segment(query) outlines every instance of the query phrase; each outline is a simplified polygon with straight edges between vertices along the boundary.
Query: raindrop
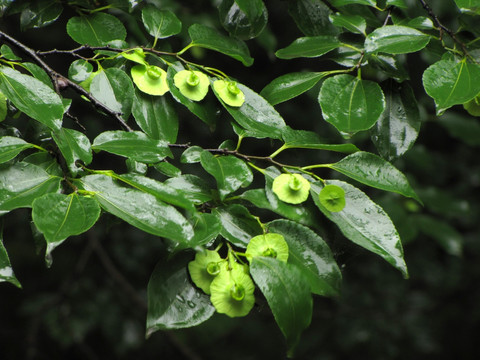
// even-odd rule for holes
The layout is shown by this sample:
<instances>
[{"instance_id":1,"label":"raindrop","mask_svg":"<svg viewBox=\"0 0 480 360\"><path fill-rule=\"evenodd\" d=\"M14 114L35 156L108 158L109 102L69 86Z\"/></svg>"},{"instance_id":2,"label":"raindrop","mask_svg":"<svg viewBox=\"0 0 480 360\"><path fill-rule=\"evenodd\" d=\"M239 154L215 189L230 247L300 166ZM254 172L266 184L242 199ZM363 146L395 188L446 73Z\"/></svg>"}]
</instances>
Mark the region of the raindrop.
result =
<instances>
[{"instance_id":1,"label":"raindrop","mask_svg":"<svg viewBox=\"0 0 480 360\"><path fill-rule=\"evenodd\" d=\"M195 303L191 301L187 301L187 305L191 308L192 308L192 309L196 307L196 304Z\"/></svg>"},{"instance_id":2,"label":"raindrop","mask_svg":"<svg viewBox=\"0 0 480 360\"><path fill-rule=\"evenodd\" d=\"M179 295L176 296L176 297L179 302L181 303L185 303L185 298L183 296Z\"/></svg>"}]
</instances>

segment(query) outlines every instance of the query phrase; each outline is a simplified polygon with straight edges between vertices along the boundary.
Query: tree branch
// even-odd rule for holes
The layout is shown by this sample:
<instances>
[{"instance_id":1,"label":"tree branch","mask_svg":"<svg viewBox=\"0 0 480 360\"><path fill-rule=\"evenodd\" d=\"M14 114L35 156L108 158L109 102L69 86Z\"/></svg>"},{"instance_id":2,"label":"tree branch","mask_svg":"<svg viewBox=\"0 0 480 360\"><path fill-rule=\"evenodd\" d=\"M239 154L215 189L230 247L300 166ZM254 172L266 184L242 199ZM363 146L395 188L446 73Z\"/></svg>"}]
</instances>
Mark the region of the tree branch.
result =
<instances>
[{"instance_id":1,"label":"tree branch","mask_svg":"<svg viewBox=\"0 0 480 360\"><path fill-rule=\"evenodd\" d=\"M0 39L4 39L8 42L21 50L32 58L50 77L56 91L58 94L62 88L69 87L79 94L86 97L93 105L97 109L104 112L115 119L128 131L134 131L125 121L122 117L122 114L114 111L96 99L91 93L87 91L79 85L55 71L49 65L44 62L34 50L28 47L14 38L1 31L0 32Z\"/></svg>"}]
</instances>

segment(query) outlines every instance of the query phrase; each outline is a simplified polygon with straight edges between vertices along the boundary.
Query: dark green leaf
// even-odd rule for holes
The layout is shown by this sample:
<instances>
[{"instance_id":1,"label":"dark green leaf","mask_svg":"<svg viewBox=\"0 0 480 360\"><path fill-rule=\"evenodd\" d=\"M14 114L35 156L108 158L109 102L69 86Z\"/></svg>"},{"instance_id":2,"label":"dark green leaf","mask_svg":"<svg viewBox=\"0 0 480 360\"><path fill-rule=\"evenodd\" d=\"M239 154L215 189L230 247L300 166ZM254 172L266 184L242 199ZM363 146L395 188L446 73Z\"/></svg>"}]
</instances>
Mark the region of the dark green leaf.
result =
<instances>
[{"instance_id":1,"label":"dark green leaf","mask_svg":"<svg viewBox=\"0 0 480 360\"><path fill-rule=\"evenodd\" d=\"M67 24L67 32L72 39L81 45L100 46L106 45L113 40L126 40L126 31L122 22L114 16L103 12L96 12L86 16L78 16L70 18Z\"/></svg>"},{"instance_id":2,"label":"dark green leaf","mask_svg":"<svg viewBox=\"0 0 480 360\"><path fill-rule=\"evenodd\" d=\"M60 188L61 177L50 175L40 167L29 163L20 162L8 167L0 168L0 210L8 211L18 208L31 207L34 200L38 197L48 193L58 192Z\"/></svg>"},{"instance_id":3,"label":"dark green leaf","mask_svg":"<svg viewBox=\"0 0 480 360\"><path fill-rule=\"evenodd\" d=\"M52 89L54 88L53 85L51 78L48 75L41 67L33 63L31 63L25 62L21 64L36 78Z\"/></svg>"},{"instance_id":4,"label":"dark green leaf","mask_svg":"<svg viewBox=\"0 0 480 360\"><path fill-rule=\"evenodd\" d=\"M286 126L285 122L278 112L262 97L247 87L241 84L237 84L239 89L245 94L245 101L243 105L237 108L222 103L238 124L248 131L249 135L258 138L269 138L280 139Z\"/></svg>"},{"instance_id":5,"label":"dark green leaf","mask_svg":"<svg viewBox=\"0 0 480 360\"><path fill-rule=\"evenodd\" d=\"M6 281L11 283L19 288L22 287L15 275L12 268L7 252L3 244L3 223L0 223L0 282Z\"/></svg>"},{"instance_id":6,"label":"dark green leaf","mask_svg":"<svg viewBox=\"0 0 480 360\"><path fill-rule=\"evenodd\" d=\"M162 162L154 164L154 168L159 172L167 176L168 177L176 177L181 175L182 173L180 169L173 165L165 161L162 161Z\"/></svg>"},{"instance_id":7,"label":"dark green leaf","mask_svg":"<svg viewBox=\"0 0 480 360\"><path fill-rule=\"evenodd\" d=\"M448 254L456 256L461 256L463 251L463 245L464 241L462 235L453 227L443 220L438 219L427 215L418 215L414 217L414 222L421 232L436 240L437 242Z\"/></svg>"},{"instance_id":8,"label":"dark green leaf","mask_svg":"<svg viewBox=\"0 0 480 360\"><path fill-rule=\"evenodd\" d=\"M52 136L66 161L69 168L75 175L79 169L75 163L77 160L81 160L86 165L90 164L92 160L92 154L90 140L82 133L72 129L62 128L60 131L52 132Z\"/></svg>"},{"instance_id":9,"label":"dark green leaf","mask_svg":"<svg viewBox=\"0 0 480 360\"><path fill-rule=\"evenodd\" d=\"M72 62L69 67L68 73L68 77L72 80L78 83L79 83L88 79L91 75L93 71L93 65L89 62L85 60L81 59L79 59Z\"/></svg>"},{"instance_id":10,"label":"dark green leaf","mask_svg":"<svg viewBox=\"0 0 480 360\"><path fill-rule=\"evenodd\" d=\"M59 130L61 126L64 111L64 107L61 98L49 87L39 80L7 67L0 67L0 91L22 112L47 126L53 130Z\"/></svg>"},{"instance_id":11,"label":"dark green leaf","mask_svg":"<svg viewBox=\"0 0 480 360\"><path fill-rule=\"evenodd\" d=\"M338 266L329 247L322 238L310 229L295 222L284 220L277 220L268 224L269 232L283 235L288 245L289 251L288 263L295 265L301 271L303 276L309 284L312 293L325 296L338 296L341 288L342 275Z\"/></svg>"},{"instance_id":12,"label":"dark green leaf","mask_svg":"<svg viewBox=\"0 0 480 360\"><path fill-rule=\"evenodd\" d=\"M312 149L333 151L338 152L350 154L360 150L353 144L345 143L347 144L325 144L318 134L310 131L302 130L295 130L287 126L283 133L283 141L286 143L282 146L287 149L292 148Z\"/></svg>"},{"instance_id":13,"label":"dark green leaf","mask_svg":"<svg viewBox=\"0 0 480 360\"><path fill-rule=\"evenodd\" d=\"M209 187L207 183L201 178L197 176L189 174L185 174L177 177L166 179L165 184L182 191L188 199L195 203L201 204L209 201L213 199L212 195L212 191Z\"/></svg>"},{"instance_id":14,"label":"dark green leaf","mask_svg":"<svg viewBox=\"0 0 480 360\"><path fill-rule=\"evenodd\" d=\"M333 26L329 20L329 15L332 13L328 6L321 0L290 0L288 3L288 11L290 15L294 20L300 30L307 36L330 35L334 35L338 33L338 29L334 26Z\"/></svg>"},{"instance_id":15,"label":"dark green leaf","mask_svg":"<svg viewBox=\"0 0 480 360\"><path fill-rule=\"evenodd\" d=\"M330 19L333 25L340 27L343 27L351 32L366 35L365 31L366 29L366 21L362 16L358 15L347 15L339 13L334 14L330 15Z\"/></svg>"},{"instance_id":16,"label":"dark green leaf","mask_svg":"<svg viewBox=\"0 0 480 360\"><path fill-rule=\"evenodd\" d=\"M130 158L140 162L149 163L159 162L167 156L172 156L168 145L165 141L152 139L147 136L142 132L137 131L129 132L119 130L117 131L107 131L102 133L95 138L92 147L95 150L102 150L122 156Z\"/></svg>"},{"instance_id":17,"label":"dark green leaf","mask_svg":"<svg viewBox=\"0 0 480 360\"><path fill-rule=\"evenodd\" d=\"M378 156L368 152L359 151L344 158L338 162L327 166L343 174L364 184L387 191L395 192L414 199L421 202L409 184L405 175L388 162Z\"/></svg>"},{"instance_id":18,"label":"dark green leaf","mask_svg":"<svg viewBox=\"0 0 480 360\"><path fill-rule=\"evenodd\" d=\"M471 146L480 146L480 124L478 120L470 117L464 116L454 113L448 113L436 120L448 131L450 135Z\"/></svg>"},{"instance_id":19,"label":"dark green leaf","mask_svg":"<svg viewBox=\"0 0 480 360\"><path fill-rule=\"evenodd\" d=\"M5 44L2 44L0 48L0 54L5 58L8 60L14 61L17 60L21 60L21 58L17 56L9 46Z\"/></svg>"},{"instance_id":20,"label":"dark green leaf","mask_svg":"<svg viewBox=\"0 0 480 360\"><path fill-rule=\"evenodd\" d=\"M153 5L148 5L142 9L142 21L149 34L153 36L156 39L161 39L169 37L178 34L181 30L182 24L175 14L170 11L166 10L160 10Z\"/></svg>"},{"instance_id":21,"label":"dark green leaf","mask_svg":"<svg viewBox=\"0 0 480 360\"><path fill-rule=\"evenodd\" d=\"M200 157L202 167L216 179L217 184L221 200L222 200L229 194L235 191L241 187L247 187L253 180L253 175L247 164L242 160L232 155L224 156L213 156L209 151L203 151Z\"/></svg>"},{"instance_id":22,"label":"dark green leaf","mask_svg":"<svg viewBox=\"0 0 480 360\"><path fill-rule=\"evenodd\" d=\"M64 176L61 168L56 159L51 156L48 152L36 152L24 158L22 162L31 164L36 165L45 170L49 174L55 176L62 177Z\"/></svg>"},{"instance_id":23,"label":"dark green leaf","mask_svg":"<svg viewBox=\"0 0 480 360\"><path fill-rule=\"evenodd\" d=\"M54 22L61 14L63 10L63 6L59 2L50 0L37 0L39 1L32 2L27 8L23 10L20 16L20 22L22 30L33 28L37 28L41 27L46 26Z\"/></svg>"},{"instance_id":24,"label":"dark green leaf","mask_svg":"<svg viewBox=\"0 0 480 360\"><path fill-rule=\"evenodd\" d=\"M155 196L136 189L121 186L115 182L111 177L103 175L89 175L82 178L79 182L85 190L93 192L95 197L104 210L122 219L131 225L151 234L170 239L181 243L187 241L193 237L193 228L183 216L173 207L162 202Z\"/></svg>"},{"instance_id":25,"label":"dark green leaf","mask_svg":"<svg viewBox=\"0 0 480 360\"><path fill-rule=\"evenodd\" d=\"M462 10L471 10L475 11L479 9L480 7L480 0L455 0L456 5Z\"/></svg>"},{"instance_id":26,"label":"dark green leaf","mask_svg":"<svg viewBox=\"0 0 480 360\"><path fill-rule=\"evenodd\" d=\"M177 138L178 130L178 117L171 101L167 96L152 96L136 90L133 105L132 112L136 122L143 131L150 137L154 139L166 141L170 143L175 143Z\"/></svg>"},{"instance_id":27,"label":"dark green leaf","mask_svg":"<svg viewBox=\"0 0 480 360\"><path fill-rule=\"evenodd\" d=\"M251 66L253 63L253 58L251 58L248 48L245 43L240 40L225 36L214 29L200 24L194 24L189 27L188 32L192 41L192 45L209 49L222 53L242 62L246 66Z\"/></svg>"},{"instance_id":28,"label":"dark green leaf","mask_svg":"<svg viewBox=\"0 0 480 360\"><path fill-rule=\"evenodd\" d=\"M218 7L220 20L223 26L232 36L245 40L251 39L257 37L263 30L267 24L268 16L267 10L262 0L222 0Z\"/></svg>"},{"instance_id":29,"label":"dark green leaf","mask_svg":"<svg viewBox=\"0 0 480 360\"><path fill-rule=\"evenodd\" d=\"M458 62L451 60L441 60L435 63L426 69L423 75L423 85L427 94L435 100L437 110L437 114L442 114L445 110L454 105L465 103L472 99L480 93L480 65L469 63L464 59Z\"/></svg>"},{"instance_id":30,"label":"dark green leaf","mask_svg":"<svg viewBox=\"0 0 480 360\"><path fill-rule=\"evenodd\" d=\"M211 212L219 218L222 225L221 235L230 242L242 248L245 248L252 237L263 233L263 231L257 220L251 215L247 208L238 204L234 204L227 206L222 206L215 209Z\"/></svg>"},{"instance_id":31,"label":"dark green leaf","mask_svg":"<svg viewBox=\"0 0 480 360\"><path fill-rule=\"evenodd\" d=\"M324 54L341 46L341 42L334 36L317 36L313 37L304 37L296 39L295 41L285 48L281 49L276 52L276 57L283 59L289 59L301 57L318 57Z\"/></svg>"},{"instance_id":32,"label":"dark green leaf","mask_svg":"<svg viewBox=\"0 0 480 360\"><path fill-rule=\"evenodd\" d=\"M93 198L78 196L75 192L68 195L55 193L51 193L40 197L35 200L32 205L32 217L36 226L43 234L47 243L46 256L67 238L73 235L78 235L90 229L96 222L100 215L100 207L97 201Z\"/></svg>"},{"instance_id":33,"label":"dark green leaf","mask_svg":"<svg viewBox=\"0 0 480 360\"><path fill-rule=\"evenodd\" d=\"M7 99L4 94L0 91L0 122L4 121L7 115L8 109L7 103Z\"/></svg>"},{"instance_id":34,"label":"dark green leaf","mask_svg":"<svg viewBox=\"0 0 480 360\"><path fill-rule=\"evenodd\" d=\"M410 27L394 25L388 25L383 27L382 27L375 30L366 37L365 44L365 50L370 53L377 52L382 52L392 54L399 54L416 52L424 48L430 40L430 36Z\"/></svg>"},{"instance_id":35,"label":"dark green leaf","mask_svg":"<svg viewBox=\"0 0 480 360\"><path fill-rule=\"evenodd\" d=\"M271 81L268 85L264 87L260 94L263 97L271 104L274 105L291 99L307 91L317 84L322 78L328 74L327 72L299 72L295 73L291 73L283 75Z\"/></svg>"},{"instance_id":36,"label":"dark green leaf","mask_svg":"<svg viewBox=\"0 0 480 360\"><path fill-rule=\"evenodd\" d=\"M204 149L198 146L194 146L187 148L182 154L180 160L183 163L196 163L200 162L200 157Z\"/></svg>"},{"instance_id":37,"label":"dark green leaf","mask_svg":"<svg viewBox=\"0 0 480 360\"><path fill-rule=\"evenodd\" d=\"M384 90L386 99L386 109L376 124L372 129L372 139L380 155L389 161L393 160L403 155L414 143L417 138L420 128L421 120L418 105L412 89L407 82L400 84L393 81L388 81Z\"/></svg>"},{"instance_id":38,"label":"dark green leaf","mask_svg":"<svg viewBox=\"0 0 480 360\"><path fill-rule=\"evenodd\" d=\"M337 225L346 238L372 252L380 256L396 268L401 271L404 277L408 277L408 273L403 254L403 250L401 240L395 227L389 217L379 205L375 203L364 193L350 184L336 180L330 180L326 183L344 188L346 204L343 210L338 212L330 212L324 208L319 199L319 194L323 186L320 182L312 184L311 193L315 203L325 216Z\"/></svg>"},{"instance_id":39,"label":"dark green leaf","mask_svg":"<svg viewBox=\"0 0 480 360\"><path fill-rule=\"evenodd\" d=\"M408 8L408 7L405 2L405 0L386 0L386 5L391 6L395 6L401 8Z\"/></svg>"},{"instance_id":40,"label":"dark green leaf","mask_svg":"<svg viewBox=\"0 0 480 360\"><path fill-rule=\"evenodd\" d=\"M339 7L347 5L357 4L362 5L366 5L374 7L376 6L376 0L331 0L332 5L336 7Z\"/></svg>"},{"instance_id":41,"label":"dark green leaf","mask_svg":"<svg viewBox=\"0 0 480 360\"><path fill-rule=\"evenodd\" d=\"M195 208L192 202L182 190L177 189L153 179L143 176L135 174L127 174L123 175L116 175L115 177L129 185L142 191L153 195L160 200L175 206L183 208L190 211L195 211Z\"/></svg>"},{"instance_id":42,"label":"dark green leaf","mask_svg":"<svg viewBox=\"0 0 480 360\"><path fill-rule=\"evenodd\" d=\"M255 257L251 263L250 272L253 278L265 297L279 327L286 338L290 356L292 356L295 347L299 342L302 331L308 327L311 322L313 303L309 285L298 268L290 264L286 264L273 258Z\"/></svg>"},{"instance_id":43,"label":"dark green leaf","mask_svg":"<svg viewBox=\"0 0 480 360\"><path fill-rule=\"evenodd\" d=\"M0 163L6 162L14 158L21 152L26 149L30 148L34 145L28 143L21 139L16 137L6 136L2 136L4 137L0 137Z\"/></svg>"},{"instance_id":44,"label":"dark green leaf","mask_svg":"<svg viewBox=\"0 0 480 360\"><path fill-rule=\"evenodd\" d=\"M148 284L148 308L146 330L147 337L156 331L161 330L185 328L195 326L207 320L214 314L215 310L207 295L193 285L189 279L187 271L187 264L189 259L186 255L168 260L159 261L152 274Z\"/></svg>"},{"instance_id":45,"label":"dark green leaf","mask_svg":"<svg viewBox=\"0 0 480 360\"><path fill-rule=\"evenodd\" d=\"M410 77L403 63L398 56L387 54L379 53L377 54L371 54L368 57L368 64L372 66L376 69L380 70L390 77L394 79L399 82L402 82Z\"/></svg>"},{"instance_id":46,"label":"dark green leaf","mask_svg":"<svg viewBox=\"0 0 480 360\"><path fill-rule=\"evenodd\" d=\"M111 110L121 113L124 118L127 119L131 112L134 95L134 89L132 81L128 75L122 70L115 68L111 68L98 72L92 80L90 86L90 92L96 99L106 105Z\"/></svg>"},{"instance_id":47,"label":"dark green leaf","mask_svg":"<svg viewBox=\"0 0 480 360\"><path fill-rule=\"evenodd\" d=\"M197 213L192 217L191 221L194 231L194 235L192 239L185 243L177 245L173 250L178 251L187 248L194 248L206 245L212 241L215 240L222 230L222 225L220 221L219 217L214 214L208 213Z\"/></svg>"}]
</instances>

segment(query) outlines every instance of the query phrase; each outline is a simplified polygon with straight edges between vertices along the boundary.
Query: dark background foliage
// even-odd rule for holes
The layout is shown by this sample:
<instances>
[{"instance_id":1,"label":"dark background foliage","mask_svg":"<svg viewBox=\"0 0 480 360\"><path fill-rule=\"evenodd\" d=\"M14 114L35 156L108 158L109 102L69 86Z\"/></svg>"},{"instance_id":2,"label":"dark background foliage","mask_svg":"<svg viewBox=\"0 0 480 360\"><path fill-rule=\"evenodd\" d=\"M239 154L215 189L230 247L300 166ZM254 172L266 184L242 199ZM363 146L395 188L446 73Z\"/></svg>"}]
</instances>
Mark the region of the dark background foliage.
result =
<instances>
[{"instance_id":1,"label":"dark background foliage","mask_svg":"<svg viewBox=\"0 0 480 360\"><path fill-rule=\"evenodd\" d=\"M408 55L409 74L422 109L422 128L416 146L394 164L407 174L413 186L425 203L423 208L397 196L369 190L369 195L387 210L402 235L410 279L404 281L400 274L378 257L346 241L334 226L326 223L324 237L333 250L344 277L342 296L336 300L315 297L313 323L304 333L297 351L297 359L477 359L480 355L477 339L480 328L480 253L479 204L480 164L478 160L480 138L451 125L458 118L476 122L457 105L440 118L435 116L433 101L426 96L421 86L421 75L428 64L419 54ZM248 317L233 320L218 314L199 327L179 331L157 332L145 341L144 334L146 288L149 277L156 263L166 252L165 245L158 239L106 215L86 234L72 238L53 252L53 265L47 269L39 245L32 237L28 212L18 210L3 217L4 241L17 277L23 285L22 291L6 283L0 285L0 359L224 359L281 359L286 351L283 338L265 304L259 303ZM255 62L249 69L219 54L202 50L194 53L197 61L225 70L258 92L271 80L284 73L308 69L314 71L332 69L333 63L311 59L291 61L275 59L272 50L284 47L302 35L287 13L287 1L265 1L269 12L269 27L260 38L247 41ZM20 31L18 15L1 19L0 28L35 49L69 49L76 46L65 35L65 22L71 14L67 8L58 22L44 28ZM310 92L276 107L290 126L318 131L326 138L336 139L336 133L322 120L317 100L318 85ZM220 124L213 133L186 112L180 112L180 140L206 146L217 145L226 138L235 139L229 126ZM184 23L184 37L189 23L199 22L220 28L217 9L210 1L155 1L172 9ZM110 120L85 107L73 110L80 113L86 127L96 134L112 126ZM457 28L460 16L453 1L431 2L436 13L446 25ZM463 246L461 255L452 251L446 239L434 231L437 224L447 224L460 234ZM260 140L246 140L247 153L267 154L274 148ZM352 141L364 150L375 151L367 133L359 133ZM296 152L282 157L288 163L288 155L297 159L318 156L324 161L335 160L336 155L315 155L310 152ZM66 74L69 62L57 57L47 61L61 73ZM419 2L411 0L408 11L410 16L426 15ZM130 40L142 43L144 35L139 31ZM102 157L99 153L96 166L101 169ZM377 80L379 75L372 71L369 76ZM117 169L126 166L120 160ZM426 51L423 56L436 56Z\"/></svg>"}]
</instances>

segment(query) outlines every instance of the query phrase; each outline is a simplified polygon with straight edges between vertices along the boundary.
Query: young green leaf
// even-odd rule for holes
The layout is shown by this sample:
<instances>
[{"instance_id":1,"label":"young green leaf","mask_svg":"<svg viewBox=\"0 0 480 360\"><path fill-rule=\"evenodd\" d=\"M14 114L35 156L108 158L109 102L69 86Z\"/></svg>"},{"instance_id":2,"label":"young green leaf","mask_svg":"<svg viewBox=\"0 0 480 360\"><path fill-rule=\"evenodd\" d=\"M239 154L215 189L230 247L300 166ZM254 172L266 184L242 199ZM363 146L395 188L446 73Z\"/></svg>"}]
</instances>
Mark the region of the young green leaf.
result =
<instances>
[{"instance_id":1,"label":"young green leaf","mask_svg":"<svg viewBox=\"0 0 480 360\"><path fill-rule=\"evenodd\" d=\"M136 189L122 186L115 182L111 177L103 175L89 175L80 179L77 183L85 190L94 192L94 196L104 210L118 217L131 225L151 234L170 239L181 243L187 241L193 237L193 229L189 222L173 207L162 202L155 196Z\"/></svg>"},{"instance_id":2,"label":"young green leaf","mask_svg":"<svg viewBox=\"0 0 480 360\"><path fill-rule=\"evenodd\" d=\"M79 169L76 165L76 160L81 160L86 165L90 164L92 160L92 155L91 144L88 138L82 133L72 129L62 128L60 131L52 132L52 136L63 156L70 170L73 174L77 173Z\"/></svg>"},{"instance_id":3,"label":"young green leaf","mask_svg":"<svg viewBox=\"0 0 480 360\"><path fill-rule=\"evenodd\" d=\"M133 102L134 92L134 88L131 80L125 72L116 68L109 68L97 73L90 83L90 92L96 99L104 104L111 110L121 113L126 120L130 115Z\"/></svg>"},{"instance_id":4,"label":"young green leaf","mask_svg":"<svg viewBox=\"0 0 480 360\"><path fill-rule=\"evenodd\" d=\"M60 97L56 92L39 80L31 76L25 75L11 68L2 66L0 69L0 91L21 111L27 115L54 130L59 130L62 124L62 120L64 111L64 106Z\"/></svg>"},{"instance_id":5,"label":"young green leaf","mask_svg":"<svg viewBox=\"0 0 480 360\"><path fill-rule=\"evenodd\" d=\"M426 69L423 75L423 85L427 94L435 100L437 114L441 114L447 109L454 105L465 103L477 96L480 92L480 65L469 63L464 59L460 61L448 60L441 60L435 63Z\"/></svg>"},{"instance_id":6,"label":"young green leaf","mask_svg":"<svg viewBox=\"0 0 480 360\"><path fill-rule=\"evenodd\" d=\"M246 66L251 66L253 63L253 58L251 58L248 48L245 43L240 40L228 37L220 33L216 30L207 26L199 24L194 24L189 27L188 32L192 41L191 46L195 46L205 48L219 52L231 57L242 62Z\"/></svg>"},{"instance_id":7,"label":"young green leaf","mask_svg":"<svg viewBox=\"0 0 480 360\"><path fill-rule=\"evenodd\" d=\"M156 39L161 39L169 37L178 34L181 30L182 24L175 14L173 12L166 10L160 10L155 6L149 4L142 9L142 21L149 34L153 36Z\"/></svg>"},{"instance_id":8,"label":"young green leaf","mask_svg":"<svg viewBox=\"0 0 480 360\"><path fill-rule=\"evenodd\" d=\"M321 107L324 119L336 127L339 131L352 134L364 130L371 128L379 119L385 108L385 100L384 95L379 85L375 82L360 79L351 75L343 74L326 79L322 85L318 100Z\"/></svg>"},{"instance_id":9,"label":"young green leaf","mask_svg":"<svg viewBox=\"0 0 480 360\"><path fill-rule=\"evenodd\" d=\"M346 238L372 252L380 256L396 268L401 271L404 277L408 277L408 273L403 254L402 244L396 228L384 210L361 191L348 183L336 180L330 180L326 183L344 188L346 204L343 210L339 212L331 212L325 208L319 199L319 194L323 186L320 182L312 184L311 193L316 205L326 217L337 225Z\"/></svg>"},{"instance_id":10,"label":"young green leaf","mask_svg":"<svg viewBox=\"0 0 480 360\"><path fill-rule=\"evenodd\" d=\"M0 163L6 162L14 158L21 152L34 146L25 141L20 138L9 136L2 136L0 139Z\"/></svg>"},{"instance_id":11,"label":"young green leaf","mask_svg":"<svg viewBox=\"0 0 480 360\"><path fill-rule=\"evenodd\" d=\"M23 288L15 275L12 268L7 252L3 244L3 222L0 225L0 282L6 281L11 283L19 288Z\"/></svg>"},{"instance_id":12,"label":"young green leaf","mask_svg":"<svg viewBox=\"0 0 480 360\"><path fill-rule=\"evenodd\" d=\"M96 222L100 215L100 207L97 201L93 198L86 197L73 193L67 195L55 193L50 193L37 198L32 205L32 217L36 226L43 234L47 243L46 256L67 238L73 235L78 235L90 229Z\"/></svg>"},{"instance_id":13,"label":"young green leaf","mask_svg":"<svg viewBox=\"0 0 480 360\"><path fill-rule=\"evenodd\" d=\"M296 266L279 261L275 259L263 257L257 257L253 259L250 268L250 272L255 282L265 297L279 327L286 339L289 351L289 355L292 355L295 347L299 342L301 333L309 326L311 320L313 303L309 285L302 275L302 273Z\"/></svg>"},{"instance_id":14,"label":"young green leaf","mask_svg":"<svg viewBox=\"0 0 480 360\"><path fill-rule=\"evenodd\" d=\"M396 25L386 25L388 26L381 27L375 30L366 37L365 44L365 49L368 53L381 52L392 54L400 54L416 52L424 48L429 42L431 37L425 33L409 27Z\"/></svg>"},{"instance_id":15,"label":"young green leaf","mask_svg":"<svg viewBox=\"0 0 480 360\"><path fill-rule=\"evenodd\" d=\"M114 40L126 40L126 31L122 22L115 16L102 12L96 12L89 15L72 17L71 17L67 23L67 33L73 40L82 45L87 44L91 46L103 46Z\"/></svg>"},{"instance_id":16,"label":"young green leaf","mask_svg":"<svg viewBox=\"0 0 480 360\"><path fill-rule=\"evenodd\" d=\"M96 151L103 150L115 154L133 159L140 162L149 163L153 163L161 161L166 157L172 155L167 143L165 141L152 139L150 138L142 132L137 131L129 132L119 130L115 131L107 131L100 134L95 138L91 148Z\"/></svg>"},{"instance_id":17,"label":"young green leaf","mask_svg":"<svg viewBox=\"0 0 480 360\"><path fill-rule=\"evenodd\" d=\"M314 37L303 37L297 39L285 48L279 50L275 53L278 58L285 59L289 59L301 57L318 57L327 53L341 46L341 42L334 36L316 36Z\"/></svg>"},{"instance_id":18,"label":"young green leaf","mask_svg":"<svg viewBox=\"0 0 480 360\"><path fill-rule=\"evenodd\" d=\"M148 293L148 306L146 330L146 336L148 337L156 331L161 330L175 329L191 327L198 325L207 320L214 314L215 310L210 301L209 297L191 283L188 276L187 269L188 255L181 255L168 260L166 258L159 261L152 274L148 284L147 295Z\"/></svg>"},{"instance_id":19,"label":"young green leaf","mask_svg":"<svg viewBox=\"0 0 480 360\"><path fill-rule=\"evenodd\" d=\"M284 238L288 245L289 253L288 263L296 266L301 272L303 277L309 283L312 293L324 296L339 296L341 287L342 274L327 243L318 235L308 228L295 222L286 220L276 220L268 224L269 232L281 234Z\"/></svg>"}]
</instances>

